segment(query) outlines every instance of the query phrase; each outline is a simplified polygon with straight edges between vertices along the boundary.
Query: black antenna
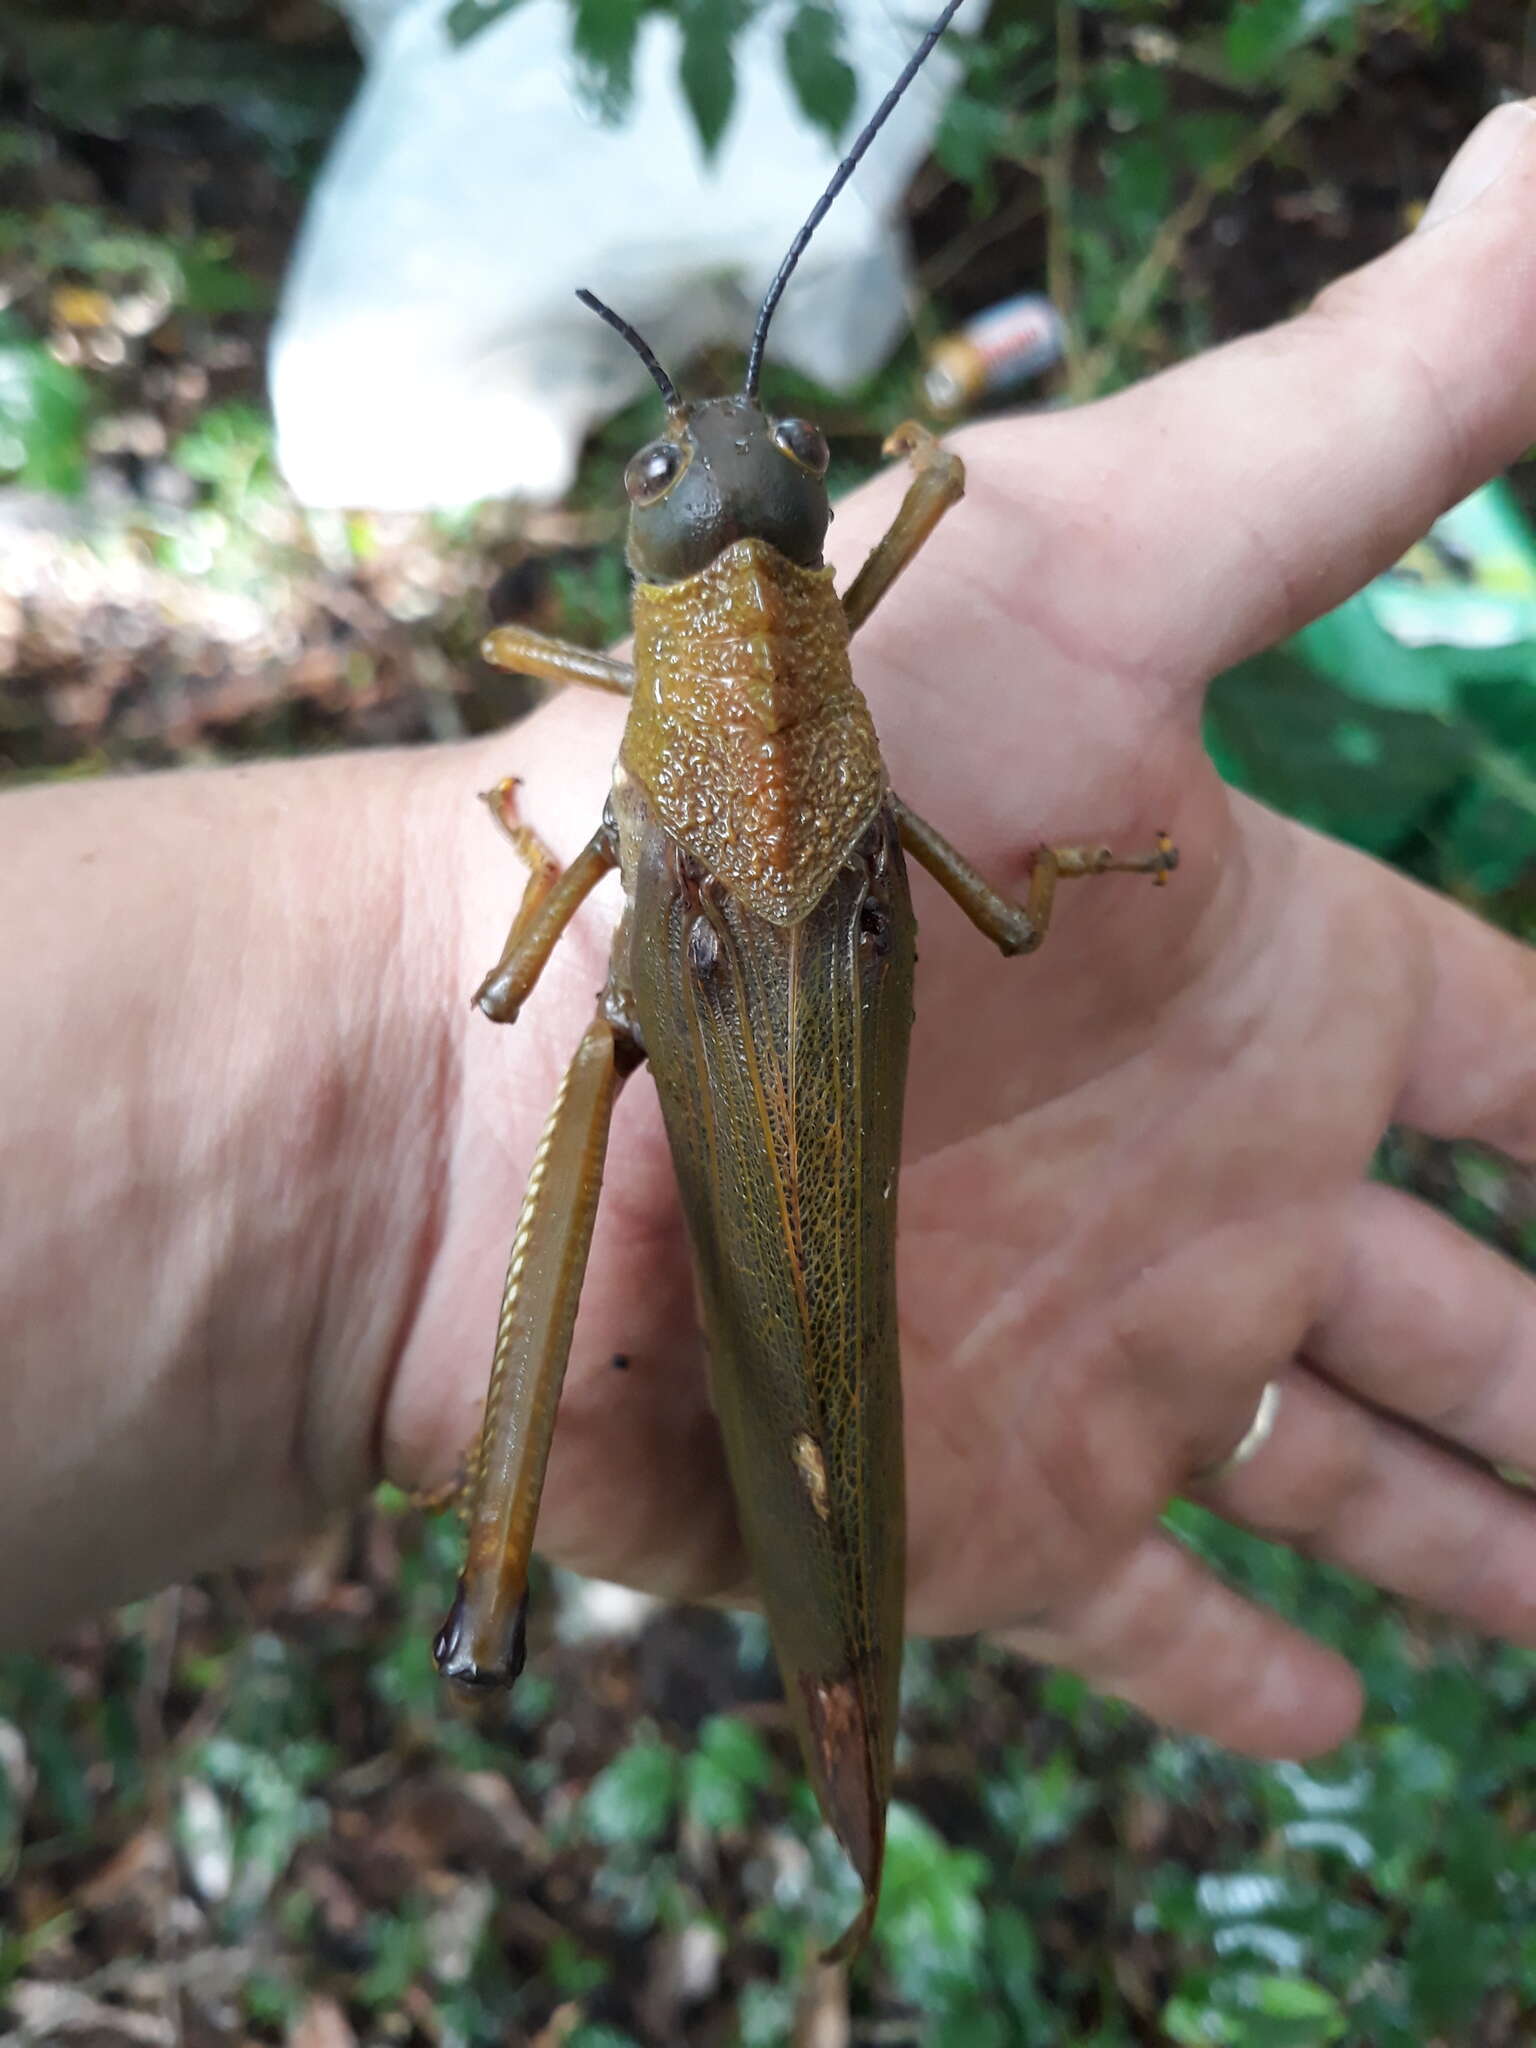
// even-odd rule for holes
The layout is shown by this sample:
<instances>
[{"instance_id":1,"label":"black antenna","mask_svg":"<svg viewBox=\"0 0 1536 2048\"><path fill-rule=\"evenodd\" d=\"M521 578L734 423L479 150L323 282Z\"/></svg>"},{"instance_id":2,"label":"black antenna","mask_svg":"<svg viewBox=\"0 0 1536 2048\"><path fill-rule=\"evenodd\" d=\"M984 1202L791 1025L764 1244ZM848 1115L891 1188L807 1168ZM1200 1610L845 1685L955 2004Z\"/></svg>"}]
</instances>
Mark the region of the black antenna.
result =
<instances>
[{"instance_id":1,"label":"black antenna","mask_svg":"<svg viewBox=\"0 0 1536 2048\"><path fill-rule=\"evenodd\" d=\"M649 346L633 327L586 288L576 290L577 298L611 327L634 349L655 382L670 413L683 410L683 403L677 389Z\"/></svg>"},{"instance_id":2,"label":"black antenna","mask_svg":"<svg viewBox=\"0 0 1536 2048\"><path fill-rule=\"evenodd\" d=\"M961 4L961 0L949 0L835 171L831 181L796 236L766 294L753 331L742 394L748 401L756 401L768 326L784 290L808 242L886 120L933 49Z\"/></svg>"}]
</instances>

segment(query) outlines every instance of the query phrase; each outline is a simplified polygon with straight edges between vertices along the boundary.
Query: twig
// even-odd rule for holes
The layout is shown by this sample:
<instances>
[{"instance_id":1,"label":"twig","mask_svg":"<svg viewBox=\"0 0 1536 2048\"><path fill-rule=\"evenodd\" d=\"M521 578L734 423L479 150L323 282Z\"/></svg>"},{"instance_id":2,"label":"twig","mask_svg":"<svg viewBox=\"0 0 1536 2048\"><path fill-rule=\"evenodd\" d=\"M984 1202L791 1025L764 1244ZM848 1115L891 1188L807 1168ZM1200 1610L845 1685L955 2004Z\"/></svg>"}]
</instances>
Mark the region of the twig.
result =
<instances>
[{"instance_id":1,"label":"twig","mask_svg":"<svg viewBox=\"0 0 1536 2048\"><path fill-rule=\"evenodd\" d=\"M1145 317L1192 234L1202 224L1217 198L1229 191L1252 166L1273 150L1302 119L1314 112L1321 94L1315 93L1277 107L1243 142L1209 172L1165 221L1121 291L1102 340L1073 366L1069 357L1068 396L1073 403L1094 397L1112 368L1117 355ZM1325 84L1330 89L1346 76L1355 62L1355 52L1340 53L1329 68Z\"/></svg>"},{"instance_id":2,"label":"twig","mask_svg":"<svg viewBox=\"0 0 1536 2048\"><path fill-rule=\"evenodd\" d=\"M1024 187L1003 209L974 221L944 244L919 270L918 283L923 293L934 293L948 285L974 257L991 248L1028 223L1041 209L1040 193L1032 187Z\"/></svg>"}]
</instances>

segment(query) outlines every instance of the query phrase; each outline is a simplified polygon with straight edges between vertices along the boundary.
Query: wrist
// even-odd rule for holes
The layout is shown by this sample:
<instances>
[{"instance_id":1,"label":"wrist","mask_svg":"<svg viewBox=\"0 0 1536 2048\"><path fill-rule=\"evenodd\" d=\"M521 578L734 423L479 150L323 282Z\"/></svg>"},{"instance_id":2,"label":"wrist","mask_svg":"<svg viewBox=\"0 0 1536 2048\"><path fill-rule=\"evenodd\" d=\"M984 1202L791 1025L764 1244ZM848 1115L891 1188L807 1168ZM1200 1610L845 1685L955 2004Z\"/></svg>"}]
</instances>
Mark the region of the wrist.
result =
<instances>
[{"instance_id":1,"label":"wrist","mask_svg":"<svg viewBox=\"0 0 1536 2048\"><path fill-rule=\"evenodd\" d=\"M375 1476L378 1408L430 1235L454 1090L457 1017L444 1014L458 944L416 872L444 857L430 842L430 758L400 755L53 788L8 798L0 915L16 965L0 1030L5 1171L0 1177L0 1331L8 1425L0 1455L0 1534L32 1563L0 1591L0 1630L37 1634L83 1608L141 1591L189 1569L255 1554L299 1530Z\"/></svg>"}]
</instances>

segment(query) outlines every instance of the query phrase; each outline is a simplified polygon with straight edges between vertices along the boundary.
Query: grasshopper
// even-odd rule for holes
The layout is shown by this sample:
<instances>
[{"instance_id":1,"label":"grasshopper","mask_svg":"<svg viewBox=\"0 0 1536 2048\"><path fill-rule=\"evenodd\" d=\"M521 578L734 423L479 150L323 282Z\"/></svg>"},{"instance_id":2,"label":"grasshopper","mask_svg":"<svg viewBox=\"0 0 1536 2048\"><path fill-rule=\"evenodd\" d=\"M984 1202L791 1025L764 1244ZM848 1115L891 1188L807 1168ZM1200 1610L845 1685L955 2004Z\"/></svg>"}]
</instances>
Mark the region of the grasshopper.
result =
<instances>
[{"instance_id":1,"label":"grasshopper","mask_svg":"<svg viewBox=\"0 0 1536 2048\"><path fill-rule=\"evenodd\" d=\"M1149 853L1117 858L1107 847L1039 848L1022 905L1003 898L889 787L869 710L853 680L848 644L963 490L963 464L917 424L901 426L885 445L914 471L895 521L842 596L825 564L827 442L816 425L763 411L758 388L769 321L806 242L960 3L949 2L845 158L785 257L758 314L740 394L686 402L641 336L589 292L577 294L639 353L667 406L666 430L626 465L634 634L633 664L507 625L488 636L487 658L511 671L625 694L631 705L609 799L595 834L564 872L517 817L510 784L487 798L531 872L503 952L474 999L494 1022L513 1022L574 911L615 866L624 892L606 986L558 1093L536 1152L509 1262L483 1427L467 1472L467 1560L434 1653L445 1679L468 1692L510 1684L524 1663L528 1560L619 1087L643 1061L654 1074L687 1219L712 1381L742 1532L805 1760L821 1809L864 1885L864 1905L832 1953L853 1954L869 1934L878 1897L896 1725L905 1574L904 1481L894 1244L916 937L904 856L915 858L1005 955L1031 951L1046 934L1058 880L1116 871L1166 877L1177 857L1165 835Z\"/></svg>"}]
</instances>

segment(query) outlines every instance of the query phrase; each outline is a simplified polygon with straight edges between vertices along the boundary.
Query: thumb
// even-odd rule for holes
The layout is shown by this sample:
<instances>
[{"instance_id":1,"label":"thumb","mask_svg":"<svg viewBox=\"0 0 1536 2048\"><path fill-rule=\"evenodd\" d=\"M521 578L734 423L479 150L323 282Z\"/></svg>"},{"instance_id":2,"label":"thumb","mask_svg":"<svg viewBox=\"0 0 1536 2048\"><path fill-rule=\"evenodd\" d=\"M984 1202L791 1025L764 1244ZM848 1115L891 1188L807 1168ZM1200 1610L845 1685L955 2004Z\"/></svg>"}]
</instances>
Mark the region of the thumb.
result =
<instances>
[{"instance_id":1,"label":"thumb","mask_svg":"<svg viewBox=\"0 0 1536 2048\"><path fill-rule=\"evenodd\" d=\"M1502 106L1482 122L1450 165L1419 230L1374 262L1336 282L1295 319L1227 345L1091 407L993 428L971 462L974 481L1039 506L1029 531L1094 535L1092 602L1071 588L1075 559L1033 565L1034 582L1072 605L1079 639L1090 637L1103 668L1134 647L1140 673L1191 694L1212 674L1316 618L1390 565L1445 509L1536 441L1536 104Z\"/></svg>"},{"instance_id":2,"label":"thumb","mask_svg":"<svg viewBox=\"0 0 1536 2048\"><path fill-rule=\"evenodd\" d=\"M1419 228L1421 233L1443 223L1474 203L1495 183L1536 133L1536 101L1528 100L1501 106L1489 114L1469 136L1444 173L1421 217Z\"/></svg>"}]
</instances>

